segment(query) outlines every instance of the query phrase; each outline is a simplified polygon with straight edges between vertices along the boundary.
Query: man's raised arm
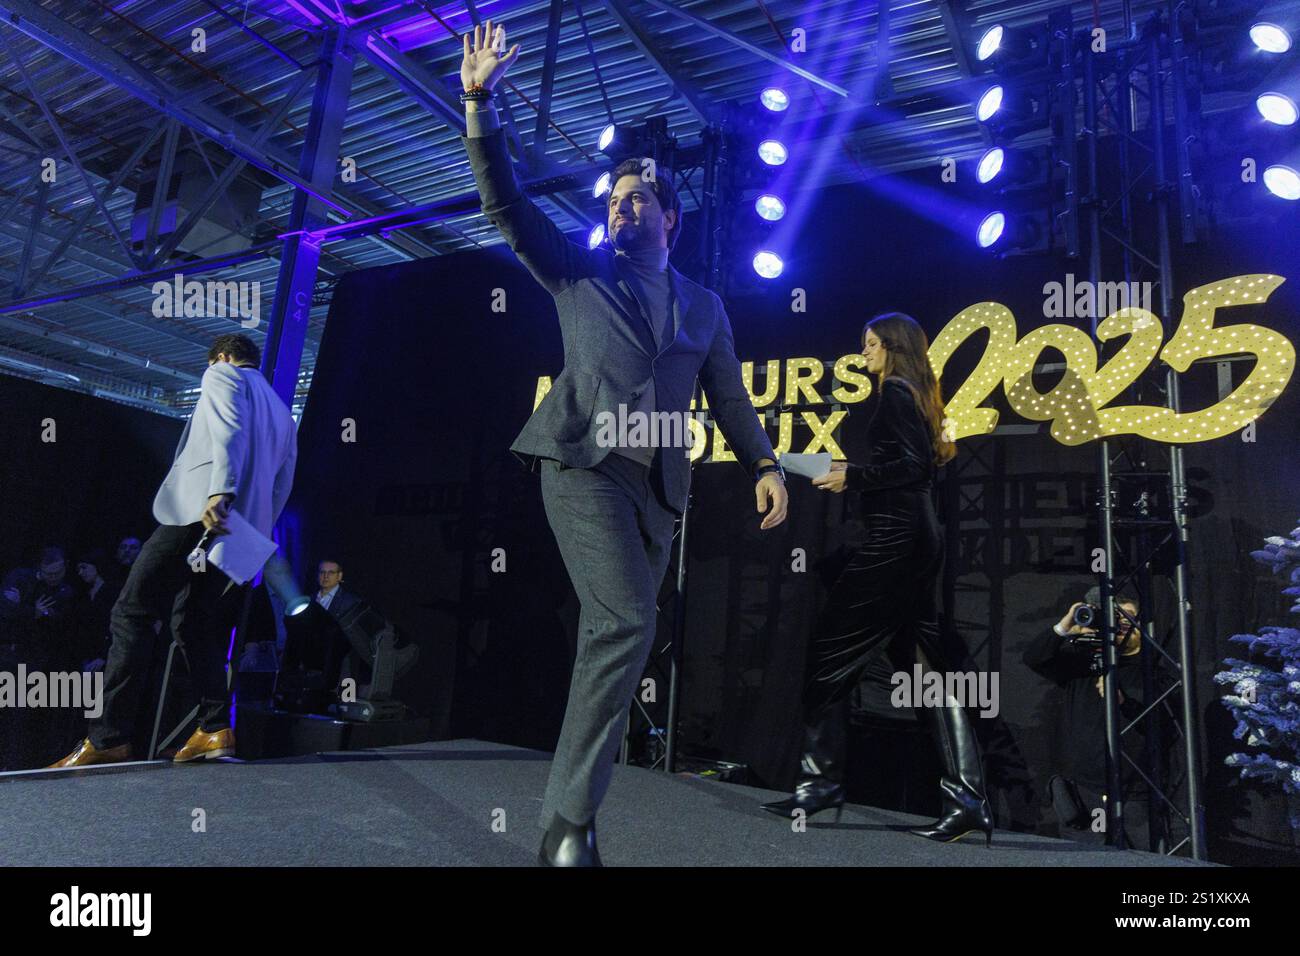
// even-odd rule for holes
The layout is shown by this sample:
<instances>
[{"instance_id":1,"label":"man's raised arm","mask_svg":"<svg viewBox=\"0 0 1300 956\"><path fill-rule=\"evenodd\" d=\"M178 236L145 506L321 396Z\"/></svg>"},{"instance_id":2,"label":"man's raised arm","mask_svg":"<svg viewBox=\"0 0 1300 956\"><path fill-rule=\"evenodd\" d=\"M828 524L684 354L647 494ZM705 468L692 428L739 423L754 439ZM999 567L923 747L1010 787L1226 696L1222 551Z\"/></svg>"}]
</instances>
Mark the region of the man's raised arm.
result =
<instances>
[{"instance_id":1,"label":"man's raised arm","mask_svg":"<svg viewBox=\"0 0 1300 956\"><path fill-rule=\"evenodd\" d=\"M587 252L565 238L553 222L524 195L516 177L493 101L494 89L518 55L518 43L506 53L504 28L489 21L463 36L465 51L460 73L465 94L467 136L463 138L485 215L498 229L522 263L548 292L556 295L587 271Z\"/></svg>"}]
</instances>

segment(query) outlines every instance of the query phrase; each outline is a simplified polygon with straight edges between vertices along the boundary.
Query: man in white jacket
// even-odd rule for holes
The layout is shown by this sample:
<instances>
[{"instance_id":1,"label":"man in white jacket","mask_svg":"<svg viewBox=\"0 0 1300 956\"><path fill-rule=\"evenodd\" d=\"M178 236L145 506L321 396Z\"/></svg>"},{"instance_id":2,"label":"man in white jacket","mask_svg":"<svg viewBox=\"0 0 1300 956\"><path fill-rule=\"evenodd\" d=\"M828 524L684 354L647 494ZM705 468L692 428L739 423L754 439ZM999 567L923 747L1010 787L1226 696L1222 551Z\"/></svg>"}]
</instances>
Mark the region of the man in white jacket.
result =
<instances>
[{"instance_id":1,"label":"man in white jacket","mask_svg":"<svg viewBox=\"0 0 1300 956\"><path fill-rule=\"evenodd\" d=\"M296 430L290 412L259 370L260 352L244 334L219 335L211 347L198 402L180 440L174 461L154 500L153 514L160 523L135 561L111 614L111 644L104 675L104 698L100 716L91 721L87 738L55 767L82 766L131 760L130 738L141 704L152 656L155 620L169 620L188 661L191 677L201 701L199 727L174 759L179 762L232 755L236 746L229 720L230 695L225 670L230 636L246 591L209 562L187 560L206 532L223 534L231 508L267 537L290 495L296 458Z\"/></svg>"}]
</instances>

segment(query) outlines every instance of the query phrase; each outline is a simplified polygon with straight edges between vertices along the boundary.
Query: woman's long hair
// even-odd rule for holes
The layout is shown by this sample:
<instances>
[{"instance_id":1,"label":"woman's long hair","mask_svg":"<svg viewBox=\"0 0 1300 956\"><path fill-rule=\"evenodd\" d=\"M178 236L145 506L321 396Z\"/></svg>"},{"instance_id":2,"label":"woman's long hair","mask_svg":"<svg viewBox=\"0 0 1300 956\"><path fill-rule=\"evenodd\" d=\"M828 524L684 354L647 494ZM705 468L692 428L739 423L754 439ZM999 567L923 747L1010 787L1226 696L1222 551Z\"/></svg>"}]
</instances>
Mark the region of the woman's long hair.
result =
<instances>
[{"instance_id":1,"label":"woman's long hair","mask_svg":"<svg viewBox=\"0 0 1300 956\"><path fill-rule=\"evenodd\" d=\"M862 335L863 345L868 331L874 332L886 350L886 357L881 379L899 378L911 388L930 427L935 463L941 465L952 459L956 452L955 445L944 436L944 406L938 382L928 357L929 341L924 331L914 319L904 313L890 312L875 316L865 324Z\"/></svg>"}]
</instances>

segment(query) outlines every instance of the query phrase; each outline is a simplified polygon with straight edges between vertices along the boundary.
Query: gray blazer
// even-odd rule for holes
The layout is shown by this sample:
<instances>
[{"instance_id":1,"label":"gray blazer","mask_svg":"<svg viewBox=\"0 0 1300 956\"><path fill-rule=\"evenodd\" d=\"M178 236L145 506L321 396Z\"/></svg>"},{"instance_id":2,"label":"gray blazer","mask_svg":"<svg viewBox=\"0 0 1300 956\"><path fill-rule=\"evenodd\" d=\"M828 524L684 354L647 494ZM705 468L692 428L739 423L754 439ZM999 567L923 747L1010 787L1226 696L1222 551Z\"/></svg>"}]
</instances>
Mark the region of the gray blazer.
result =
<instances>
[{"instance_id":1,"label":"gray blazer","mask_svg":"<svg viewBox=\"0 0 1300 956\"><path fill-rule=\"evenodd\" d=\"M155 518L162 524L183 526L199 521L211 495L233 492L232 508L267 537L289 497L296 459L296 428L290 412L259 369L220 362L209 367L202 377L200 398L182 434L171 469L159 489L152 507Z\"/></svg>"},{"instance_id":2,"label":"gray blazer","mask_svg":"<svg viewBox=\"0 0 1300 956\"><path fill-rule=\"evenodd\" d=\"M570 241L523 193L514 174L502 130L486 136L463 139L478 186L484 214L498 228L519 259L555 299L564 349L564 367L510 449L531 467L538 458L552 458L572 467L593 467L612 451L596 442L603 411L617 416L620 403L630 411L653 378L658 411L688 412L697 376L703 387L710 414L750 477L759 458L776 458L742 378L729 321L719 296L668 267L674 302L674 339L659 350L651 324L627 283L618 275L611 251L586 249ZM667 502L679 512L685 508L691 467L685 449L661 449Z\"/></svg>"}]
</instances>

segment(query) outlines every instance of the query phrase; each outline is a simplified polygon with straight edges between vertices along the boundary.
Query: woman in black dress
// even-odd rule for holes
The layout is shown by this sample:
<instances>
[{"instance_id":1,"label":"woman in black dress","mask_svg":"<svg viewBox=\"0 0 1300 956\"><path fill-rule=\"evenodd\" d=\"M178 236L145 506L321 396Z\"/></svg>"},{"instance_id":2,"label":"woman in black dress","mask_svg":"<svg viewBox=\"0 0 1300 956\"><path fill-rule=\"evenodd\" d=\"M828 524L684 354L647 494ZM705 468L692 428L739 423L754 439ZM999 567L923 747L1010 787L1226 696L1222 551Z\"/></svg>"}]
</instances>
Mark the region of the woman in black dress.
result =
<instances>
[{"instance_id":1,"label":"woman in black dress","mask_svg":"<svg viewBox=\"0 0 1300 956\"><path fill-rule=\"evenodd\" d=\"M943 403L928 357L928 341L918 322L898 312L873 317L863 330L863 351L868 372L880 378L879 403L866 428L869 451L864 465L836 463L829 474L812 482L827 492L860 491L866 538L835 583L809 647L804 704L805 742L799 782L791 798L762 805L764 809L788 818L801 809L807 816L832 807L839 813L846 797L843 779L849 695L876 654L887 653L895 668L911 674L913 661L927 670L945 669L939 644L936 587L942 559L942 540L931 496L937 466L951 459L956 450L943 434ZM943 707L922 707L945 769L940 784L944 811L937 823L910 832L948 843L979 831L991 842L992 825L976 738L962 706L947 696Z\"/></svg>"}]
</instances>

